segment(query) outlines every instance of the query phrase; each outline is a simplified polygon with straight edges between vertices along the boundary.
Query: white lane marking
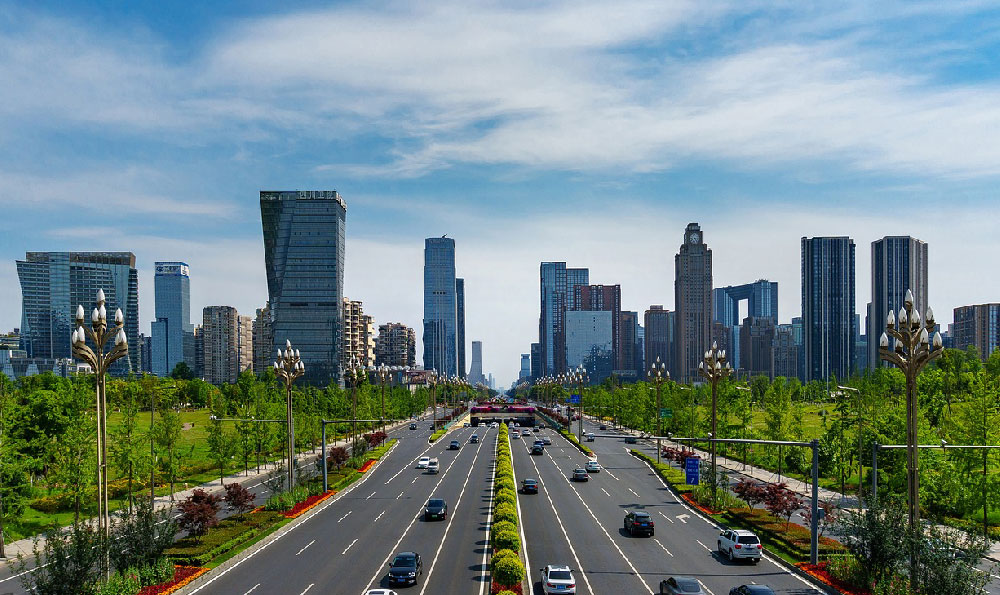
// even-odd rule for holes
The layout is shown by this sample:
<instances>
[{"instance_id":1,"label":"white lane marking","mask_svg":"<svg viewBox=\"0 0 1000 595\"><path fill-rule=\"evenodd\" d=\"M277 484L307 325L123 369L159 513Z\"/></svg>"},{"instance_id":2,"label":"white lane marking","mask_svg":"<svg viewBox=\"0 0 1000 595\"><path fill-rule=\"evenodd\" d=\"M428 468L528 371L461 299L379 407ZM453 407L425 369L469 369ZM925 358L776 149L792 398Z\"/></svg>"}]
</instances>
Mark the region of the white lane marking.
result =
<instances>
[{"instance_id":1,"label":"white lane marking","mask_svg":"<svg viewBox=\"0 0 1000 595\"><path fill-rule=\"evenodd\" d=\"M405 489L403 492L402 490L398 496L397 495L397 500L402 498L405 493Z\"/></svg>"},{"instance_id":2,"label":"white lane marking","mask_svg":"<svg viewBox=\"0 0 1000 595\"><path fill-rule=\"evenodd\" d=\"M353 511L349 511L339 519L338 520L337 522L339 523L349 516L352 512Z\"/></svg>"},{"instance_id":3,"label":"white lane marking","mask_svg":"<svg viewBox=\"0 0 1000 595\"><path fill-rule=\"evenodd\" d=\"M295 555L297 556L304 552L308 548L315 543L315 539L306 544L303 548L301 548Z\"/></svg>"},{"instance_id":4,"label":"white lane marking","mask_svg":"<svg viewBox=\"0 0 1000 595\"><path fill-rule=\"evenodd\" d=\"M611 497L611 494L605 490L602 486L601 490L609 497Z\"/></svg>"},{"instance_id":5,"label":"white lane marking","mask_svg":"<svg viewBox=\"0 0 1000 595\"><path fill-rule=\"evenodd\" d=\"M495 460L491 470L490 491L490 502L488 508L486 525L487 535L490 533L492 524L492 508L494 493L496 470L496 463ZM486 577L488 568L487 561L489 547L483 548L482 568L479 595L483 595L487 585ZM496 440L499 441L499 434ZM527 555L525 551L526 559Z\"/></svg>"},{"instance_id":6,"label":"white lane marking","mask_svg":"<svg viewBox=\"0 0 1000 595\"><path fill-rule=\"evenodd\" d=\"M637 499L641 497L631 488L628 488L630 492L631 492L635 495Z\"/></svg>"},{"instance_id":7,"label":"white lane marking","mask_svg":"<svg viewBox=\"0 0 1000 595\"><path fill-rule=\"evenodd\" d=\"M673 524L674 522L674 520L672 519L667 515L661 511L657 511L662 517Z\"/></svg>"},{"instance_id":8,"label":"white lane marking","mask_svg":"<svg viewBox=\"0 0 1000 595\"><path fill-rule=\"evenodd\" d=\"M681 514L676 516L676 518L685 524L687 523L687 519L691 516L687 514Z\"/></svg>"},{"instance_id":9,"label":"white lane marking","mask_svg":"<svg viewBox=\"0 0 1000 595\"><path fill-rule=\"evenodd\" d=\"M394 479L399 475L408 469L411 469L420 458L425 455L431 449L433 445L430 445L426 448L419 454L407 464L400 468L400 470L390 477L385 483L387 485Z\"/></svg>"},{"instance_id":10,"label":"white lane marking","mask_svg":"<svg viewBox=\"0 0 1000 595\"><path fill-rule=\"evenodd\" d=\"M708 595L714 595L714 594L703 582L699 580L699 583Z\"/></svg>"},{"instance_id":11,"label":"white lane marking","mask_svg":"<svg viewBox=\"0 0 1000 595\"><path fill-rule=\"evenodd\" d=\"M699 540L696 539L696 542L708 551L711 552L711 549Z\"/></svg>"},{"instance_id":12,"label":"white lane marking","mask_svg":"<svg viewBox=\"0 0 1000 595\"><path fill-rule=\"evenodd\" d=\"M342 555L346 555L347 551L359 540L356 538L349 544L346 549L342 551Z\"/></svg>"},{"instance_id":13,"label":"white lane marking","mask_svg":"<svg viewBox=\"0 0 1000 595\"><path fill-rule=\"evenodd\" d=\"M417 481L417 479L418 478L414 477L411 482L411 485Z\"/></svg>"},{"instance_id":14,"label":"white lane marking","mask_svg":"<svg viewBox=\"0 0 1000 595\"><path fill-rule=\"evenodd\" d=\"M378 521L385 513L387 511L383 510L373 521L373 523Z\"/></svg>"},{"instance_id":15,"label":"white lane marking","mask_svg":"<svg viewBox=\"0 0 1000 595\"><path fill-rule=\"evenodd\" d=\"M454 508L450 513L441 541L436 551L426 576L423 580L423 587L421 588L420 595L424 595L433 573L440 554L455 517L455 513L459 509L470 478L475 468L475 464L480 454L483 443L481 441L476 450L476 454L472 462L469 466L469 472L463 484L457 501Z\"/></svg>"},{"instance_id":16,"label":"white lane marking","mask_svg":"<svg viewBox=\"0 0 1000 595\"><path fill-rule=\"evenodd\" d=\"M658 539L654 538L654 540L666 553L672 557L673 557L673 555Z\"/></svg>"},{"instance_id":17,"label":"white lane marking","mask_svg":"<svg viewBox=\"0 0 1000 595\"><path fill-rule=\"evenodd\" d=\"M366 500L370 499L375 496L377 492L372 492L367 498L366 496Z\"/></svg>"},{"instance_id":18,"label":"white lane marking","mask_svg":"<svg viewBox=\"0 0 1000 595\"><path fill-rule=\"evenodd\" d=\"M305 595L314 585L315 584L311 584L299 595Z\"/></svg>"},{"instance_id":19,"label":"white lane marking","mask_svg":"<svg viewBox=\"0 0 1000 595\"><path fill-rule=\"evenodd\" d=\"M260 585L260 583L257 583L257 584L246 592L245 591L244 595L248 595L257 589Z\"/></svg>"},{"instance_id":20,"label":"white lane marking","mask_svg":"<svg viewBox=\"0 0 1000 595\"><path fill-rule=\"evenodd\" d=\"M618 478L610 472L605 468L604 471L610 476L617 481L620 481L620 479Z\"/></svg>"}]
</instances>

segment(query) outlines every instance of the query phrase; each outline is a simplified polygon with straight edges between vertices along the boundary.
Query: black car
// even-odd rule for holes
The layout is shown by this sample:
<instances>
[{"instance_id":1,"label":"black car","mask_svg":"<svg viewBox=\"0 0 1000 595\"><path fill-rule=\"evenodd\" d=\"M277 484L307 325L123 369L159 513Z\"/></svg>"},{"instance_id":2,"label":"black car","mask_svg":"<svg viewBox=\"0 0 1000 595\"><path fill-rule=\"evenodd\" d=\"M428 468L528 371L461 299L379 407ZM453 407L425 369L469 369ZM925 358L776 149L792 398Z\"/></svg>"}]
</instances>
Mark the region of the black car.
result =
<instances>
[{"instance_id":1,"label":"black car","mask_svg":"<svg viewBox=\"0 0 1000 595\"><path fill-rule=\"evenodd\" d=\"M538 484L537 480L529 478L522 480L521 491L522 493L527 494L531 493L536 494L538 493Z\"/></svg>"},{"instance_id":2,"label":"black car","mask_svg":"<svg viewBox=\"0 0 1000 595\"><path fill-rule=\"evenodd\" d=\"M730 589L730 595L775 595L773 590L769 587L765 585L747 584Z\"/></svg>"},{"instance_id":3,"label":"black car","mask_svg":"<svg viewBox=\"0 0 1000 595\"><path fill-rule=\"evenodd\" d=\"M624 440L626 444L636 444L637 440L635 436L626 436Z\"/></svg>"},{"instance_id":4,"label":"black car","mask_svg":"<svg viewBox=\"0 0 1000 595\"><path fill-rule=\"evenodd\" d=\"M603 430L607 430L607 426L605 424L601 424L599 427L599 429L603 431Z\"/></svg>"},{"instance_id":5,"label":"black car","mask_svg":"<svg viewBox=\"0 0 1000 595\"><path fill-rule=\"evenodd\" d=\"M544 448L541 444L536 444L531 447L531 449L530 454L535 455L540 455L544 454Z\"/></svg>"},{"instance_id":6,"label":"black car","mask_svg":"<svg viewBox=\"0 0 1000 595\"><path fill-rule=\"evenodd\" d=\"M409 425L409 429L412 430L416 430L417 428L417 427L416 423L412 423Z\"/></svg>"},{"instance_id":7,"label":"black car","mask_svg":"<svg viewBox=\"0 0 1000 595\"><path fill-rule=\"evenodd\" d=\"M644 511L629 511L624 518L624 528L632 537L637 533L645 534L651 537L654 535L654 522L648 513Z\"/></svg>"},{"instance_id":8,"label":"black car","mask_svg":"<svg viewBox=\"0 0 1000 595\"><path fill-rule=\"evenodd\" d=\"M429 427L429 429L433 431L435 428L435 427L432 423Z\"/></svg>"},{"instance_id":9,"label":"black car","mask_svg":"<svg viewBox=\"0 0 1000 595\"><path fill-rule=\"evenodd\" d=\"M479 438L477 434L473 434L470 438L469 442L474 444L479 442Z\"/></svg>"},{"instance_id":10,"label":"black car","mask_svg":"<svg viewBox=\"0 0 1000 595\"><path fill-rule=\"evenodd\" d=\"M431 520L433 519L442 520L446 519L448 507L445 500L436 498L431 498L425 506L424 517L425 520Z\"/></svg>"},{"instance_id":11,"label":"black car","mask_svg":"<svg viewBox=\"0 0 1000 595\"><path fill-rule=\"evenodd\" d=\"M457 440L454 440L450 441L448 449L451 450L459 450L460 448L460 444Z\"/></svg>"},{"instance_id":12,"label":"black car","mask_svg":"<svg viewBox=\"0 0 1000 595\"><path fill-rule=\"evenodd\" d=\"M400 552L394 557L393 561L389 563L389 581L394 584L416 584L418 576L422 575L422 561L419 554L412 552Z\"/></svg>"},{"instance_id":13,"label":"black car","mask_svg":"<svg viewBox=\"0 0 1000 595\"><path fill-rule=\"evenodd\" d=\"M536 428L533 428L533 432L535 433L539 433L539 431L540 431L538 427L534 427Z\"/></svg>"}]
</instances>

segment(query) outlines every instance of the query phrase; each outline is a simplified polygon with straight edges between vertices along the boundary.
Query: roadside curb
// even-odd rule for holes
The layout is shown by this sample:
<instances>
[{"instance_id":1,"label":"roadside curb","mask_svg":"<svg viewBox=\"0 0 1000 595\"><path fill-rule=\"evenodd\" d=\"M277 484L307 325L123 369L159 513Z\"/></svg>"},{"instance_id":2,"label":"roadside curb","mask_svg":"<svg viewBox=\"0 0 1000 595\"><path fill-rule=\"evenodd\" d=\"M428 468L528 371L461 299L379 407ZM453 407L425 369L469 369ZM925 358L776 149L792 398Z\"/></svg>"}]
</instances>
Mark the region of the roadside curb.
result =
<instances>
[{"instance_id":1,"label":"roadside curb","mask_svg":"<svg viewBox=\"0 0 1000 595\"><path fill-rule=\"evenodd\" d=\"M175 592L176 595L189 595L197 592L218 578L275 542L305 522L317 515L362 484L370 477L371 473L365 473L362 477L343 490L326 499L321 505L292 520L283 527L234 556L219 566L209 570L181 589ZM398 441L383 455L378 460L376 466L387 458L398 446L402 442Z\"/></svg>"},{"instance_id":2,"label":"roadside curb","mask_svg":"<svg viewBox=\"0 0 1000 595\"><path fill-rule=\"evenodd\" d=\"M843 595L841 591L823 583L804 571L779 557L765 554L766 559L801 579L810 586L830 595ZM673 494L680 504L699 517L715 527L729 528L720 521L705 514L696 507L692 507L673 486L664 480L650 462L634 454L628 448L628 454L645 464L653 473L658 480Z\"/></svg>"}]
</instances>

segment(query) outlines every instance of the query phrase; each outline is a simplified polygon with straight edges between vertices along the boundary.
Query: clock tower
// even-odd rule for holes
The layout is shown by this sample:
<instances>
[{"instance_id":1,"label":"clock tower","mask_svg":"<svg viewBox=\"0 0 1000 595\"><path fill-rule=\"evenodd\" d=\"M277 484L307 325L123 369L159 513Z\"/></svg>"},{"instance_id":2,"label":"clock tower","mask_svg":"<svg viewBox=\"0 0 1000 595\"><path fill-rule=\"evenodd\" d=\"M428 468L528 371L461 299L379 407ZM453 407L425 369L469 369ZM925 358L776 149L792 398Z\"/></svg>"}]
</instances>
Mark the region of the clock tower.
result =
<instances>
[{"instance_id":1,"label":"clock tower","mask_svg":"<svg viewBox=\"0 0 1000 595\"><path fill-rule=\"evenodd\" d=\"M680 383L698 380L698 365L711 343L712 307L712 252L705 243L699 223L689 223L684 232L684 240L675 257L675 298L676 320L674 328L674 351L676 359L673 363L673 375Z\"/></svg>"}]
</instances>

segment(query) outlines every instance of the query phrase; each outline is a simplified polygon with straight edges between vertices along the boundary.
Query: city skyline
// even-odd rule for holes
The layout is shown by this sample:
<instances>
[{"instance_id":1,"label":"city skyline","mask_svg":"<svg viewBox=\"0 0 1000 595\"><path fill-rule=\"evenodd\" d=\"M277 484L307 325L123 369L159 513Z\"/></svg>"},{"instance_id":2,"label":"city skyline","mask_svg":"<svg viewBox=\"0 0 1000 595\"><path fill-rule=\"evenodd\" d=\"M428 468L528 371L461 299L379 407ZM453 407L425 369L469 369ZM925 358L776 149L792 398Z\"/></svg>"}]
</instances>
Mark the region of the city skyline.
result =
<instances>
[{"instance_id":1,"label":"city skyline","mask_svg":"<svg viewBox=\"0 0 1000 595\"><path fill-rule=\"evenodd\" d=\"M251 314L268 300L257 195L264 188L336 188L351 205L343 288L379 321L402 321L421 333L420 241L446 233L460 241L468 292L467 337L489 345L483 365L505 384L517 376L520 356L538 336L537 266L541 261L565 261L589 269L594 280L622 285L622 310L644 311L653 303L674 311L671 256L677 248L673 231L697 220L711 239L715 288L764 278L781 284L779 323L788 323L799 311L799 237L850 236L857 243L855 311L862 314L871 295L869 243L887 236L912 236L930 244L928 302L946 326L955 307L1000 301L1000 282L980 278L973 255L1000 253L991 217L1000 152L995 61L999 44L977 26L997 13L973 4L817 7L720 5L707 12L676 5L559 3L513 8L455 5L452 11L423 6L350 4L288 8L251 2L234 11L222 2L176 7L168 15L152 4L123 11L110 7L44 1L8 9L0 70L17 79L4 108L0 202L9 213L0 224L0 329L19 327L21 299L14 262L29 251L133 251L139 273L139 331L148 336L154 312L154 261L184 261L197 273L191 285L191 311L222 303ZM444 50L465 38L479 49L467 56ZM341 33L333 44L321 32L335 27ZM320 40L301 52L302 35ZM358 56L355 47L384 48Z\"/></svg>"}]
</instances>

